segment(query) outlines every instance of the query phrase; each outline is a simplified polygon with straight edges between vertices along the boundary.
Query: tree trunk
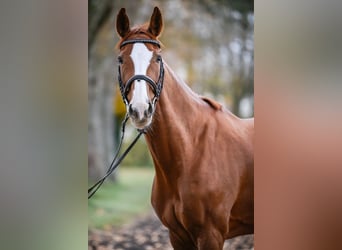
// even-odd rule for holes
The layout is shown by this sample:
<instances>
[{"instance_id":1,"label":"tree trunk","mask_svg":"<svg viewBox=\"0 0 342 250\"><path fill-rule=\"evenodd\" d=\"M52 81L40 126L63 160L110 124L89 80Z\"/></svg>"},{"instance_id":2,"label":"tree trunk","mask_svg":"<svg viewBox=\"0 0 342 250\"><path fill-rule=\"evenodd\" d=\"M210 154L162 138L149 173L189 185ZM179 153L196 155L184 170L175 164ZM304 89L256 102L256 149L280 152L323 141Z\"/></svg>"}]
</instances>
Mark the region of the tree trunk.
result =
<instances>
[{"instance_id":1,"label":"tree trunk","mask_svg":"<svg viewBox=\"0 0 342 250\"><path fill-rule=\"evenodd\" d=\"M112 71L113 63L111 58L107 58L99 65L95 68L93 58L90 56L89 65L89 81L88 94L89 92L88 122L89 126L88 131L88 155L89 163L88 161L89 179L95 181L104 175L112 160L114 149L114 136L113 109L112 105L113 101L113 97L114 85ZM114 180L116 175L111 175L110 179Z\"/></svg>"}]
</instances>

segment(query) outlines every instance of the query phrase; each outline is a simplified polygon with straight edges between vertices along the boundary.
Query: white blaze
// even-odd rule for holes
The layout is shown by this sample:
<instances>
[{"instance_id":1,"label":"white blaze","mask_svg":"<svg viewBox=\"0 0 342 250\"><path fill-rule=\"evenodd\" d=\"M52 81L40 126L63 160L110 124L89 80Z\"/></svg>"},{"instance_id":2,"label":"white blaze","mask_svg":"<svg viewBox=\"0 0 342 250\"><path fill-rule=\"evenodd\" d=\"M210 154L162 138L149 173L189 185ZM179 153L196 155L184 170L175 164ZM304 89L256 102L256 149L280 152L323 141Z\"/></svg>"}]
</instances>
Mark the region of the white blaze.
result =
<instances>
[{"instance_id":1,"label":"white blaze","mask_svg":"<svg viewBox=\"0 0 342 250\"><path fill-rule=\"evenodd\" d=\"M152 58L153 52L147 49L145 45L141 43L135 43L133 47L130 57L131 57L134 65L134 75L146 75L148 66L149 66L151 58ZM142 118L145 110L148 109L148 101L149 99L147 89L148 91L148 87L146 81L142 80L134 82L134 88L131 103L133 108L136 109L139 113L140 118Z\"/></svg>"}]
</instances>

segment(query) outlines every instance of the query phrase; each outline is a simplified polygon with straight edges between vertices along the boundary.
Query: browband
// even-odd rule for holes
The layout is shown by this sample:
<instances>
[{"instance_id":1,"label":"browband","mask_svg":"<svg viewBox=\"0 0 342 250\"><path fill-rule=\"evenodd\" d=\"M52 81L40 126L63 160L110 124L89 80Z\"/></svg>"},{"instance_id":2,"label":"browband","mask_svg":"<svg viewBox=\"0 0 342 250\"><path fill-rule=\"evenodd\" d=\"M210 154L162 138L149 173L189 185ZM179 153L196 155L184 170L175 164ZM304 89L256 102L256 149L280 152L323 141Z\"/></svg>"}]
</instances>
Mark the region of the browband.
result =
<instances>
[{"instance_id":1,"label":"browband","mask_svg":"<svg viewBox=\"0 0 342 250\"><path fill-rule=\"evenodd\" d=\"M161 47L159 42L157 40L149 39L130 39L132 40L127 40L121 43L120 48L120 49L124 46L128 44L137 43L148 43L156 45L160 48Z\"/></svg>"}]
</instances>

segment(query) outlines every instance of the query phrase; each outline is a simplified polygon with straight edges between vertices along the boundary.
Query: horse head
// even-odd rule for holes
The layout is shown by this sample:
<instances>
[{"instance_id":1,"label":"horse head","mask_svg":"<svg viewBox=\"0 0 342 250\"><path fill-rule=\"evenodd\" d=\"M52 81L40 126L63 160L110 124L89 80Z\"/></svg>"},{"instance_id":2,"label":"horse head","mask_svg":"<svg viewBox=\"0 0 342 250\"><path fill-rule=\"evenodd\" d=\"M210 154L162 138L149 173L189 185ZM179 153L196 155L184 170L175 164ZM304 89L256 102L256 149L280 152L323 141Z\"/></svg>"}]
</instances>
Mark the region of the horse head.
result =
<instances>
[{"instance_id":1,"label":"horse head","mask_svg":"<svg viewBox=\"0 0 342 250\"><path fill-rule=\"evenodd\" d=\"M158 39L163 27L162 15L158 7L155 7L149 23L131 29L128 17L124 8L119 11L116 21L116 26L117 32L121 39L119 43L120 52L118 59L119 81L121 93L126 106L127 112L134 126L139 129L145 129L151 124L157 101L161 92L164 76L164 69L162 60L160 54L161 51Z\"/></svg>"}]
</instances>

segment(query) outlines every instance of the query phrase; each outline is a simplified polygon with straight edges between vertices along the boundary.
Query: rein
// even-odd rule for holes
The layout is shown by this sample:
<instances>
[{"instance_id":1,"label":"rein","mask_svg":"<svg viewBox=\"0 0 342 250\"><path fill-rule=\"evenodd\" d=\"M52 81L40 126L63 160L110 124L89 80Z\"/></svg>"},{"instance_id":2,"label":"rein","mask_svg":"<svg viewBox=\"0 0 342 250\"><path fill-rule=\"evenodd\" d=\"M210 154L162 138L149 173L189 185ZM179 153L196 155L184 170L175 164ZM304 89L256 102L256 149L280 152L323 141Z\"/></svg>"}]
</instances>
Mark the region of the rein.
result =
<instances>
[{"instance_id":1,"label":"rein","mask_svg":"<svg viewBox=\"0 0 342 250\"><path fill-rule=\"evenodd\" d=\"M97 191L104 182L107 177L115 170L126 156L133 147L140 137L141 135L145 133L145 131L143 130L138 130L139 132L138 134L128 147L124 153L120 156L118 160L116 160L120 151L124 137L125 131L125 126L128 119L128 118L127 114L122 124L122 132L120 140L119 146L113 159L107 171L105 176L104 176L91 187L88 190L88 199L90 199Z\"/></svg>"},{"instance_id":2,"label":"rein","mask_svg":"<svg viewBox=\"0 0 342 250\"><path fill-rule=\"evenodd\" d=\"M160 72L159 77L157 82L145 75L134 75L124 84L122 80L121 73L121 68L119 63L118 70L118 78L120 90L123 100L126 106L130 105L127 97L130 87L135 80L145 80L149 84L153 91L155 95L152 100L152 104L155 105L160 96L163 87L164 75L164 71L163 62L161 56L158 56L157 59L160 64ZM133 147L140 137L141 135L145 133L145 129L138 129L138 134L135 138L127 148L123 154L118 158L119 153L121 149L124 137L125 131L125 126L128 119L128 115L126 115L124 120L122 124L122 131L119 146L111 163L105 175L98 181L92 186L88 190L88 200L94 195L104 182L109 175L115 170ZM125 41L120 45L120 49L124 46L128 44L137 43L150 43L156 45L160 48L160 44L158 41L149 39L134 39Z\"/></svg>"}]
</instances>

